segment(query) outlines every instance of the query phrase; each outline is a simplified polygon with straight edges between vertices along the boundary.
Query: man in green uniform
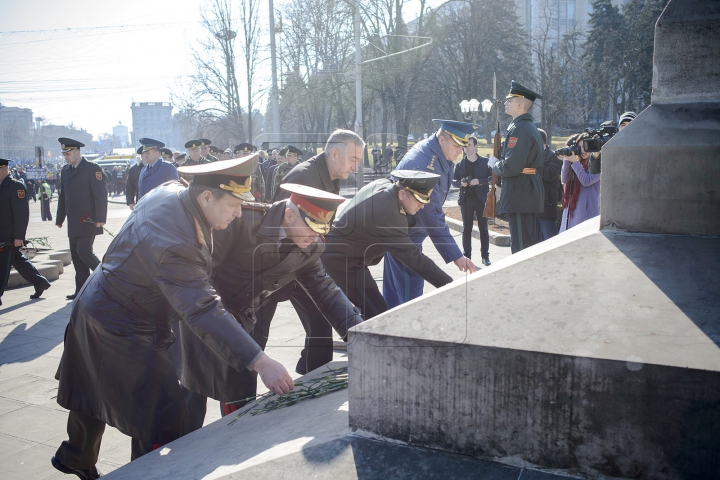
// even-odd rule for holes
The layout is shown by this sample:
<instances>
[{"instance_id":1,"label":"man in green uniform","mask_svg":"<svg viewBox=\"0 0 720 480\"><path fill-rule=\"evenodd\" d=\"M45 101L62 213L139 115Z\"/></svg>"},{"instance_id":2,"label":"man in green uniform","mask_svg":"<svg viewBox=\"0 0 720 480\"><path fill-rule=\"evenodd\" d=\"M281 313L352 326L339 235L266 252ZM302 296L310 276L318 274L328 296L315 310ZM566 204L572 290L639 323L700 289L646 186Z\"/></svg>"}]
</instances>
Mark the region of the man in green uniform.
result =
<instances>
[{"instance_id":1,"label":"man in green uniform","mask_svg":"<svg viewBox=\"0 0 720 480\"><path fill-rule=\"evenodd\" d=\"M208 139L199 139L200 143L200 150L201 156L205 159L207 163L218 161L218 158L213 155L210 151L210 147L212 146L212 141Z\"/></svg>"},{"instance_id":2,"label":"man in green uniform","mask_svg":"<svg viewBox=\"0 0 720 480\"><path fill-rule=\"evenodd\" d=\"M281 150L285 152L285 163L278 163L277 167L274 170L271 190L273 197L274 196L282 180L298 162L303 152L295 146L288 145Z\"/></svg>"},{"instance_id":3,"label":"man in green uniform","mask_svg":"<svg viewBox=\"0 0 720 480\"><path fill-rule=\"evenodd\" d=\"M500 200L497 207L497 214L507 214L511 239L511 252L515 253L534 244L536 239L536 222L535 215L543 211L544 191L543 181L537 171L543 164L543 144L541 136L529 112L536 98L543 97L512 80L510 94L506 97L505 106L506 113L512 116L513 120L509 126L507 135L503 142L501 159L490 156L488 164L496 175L502 178L502 187Z\"/></svg>"}]
</instances>

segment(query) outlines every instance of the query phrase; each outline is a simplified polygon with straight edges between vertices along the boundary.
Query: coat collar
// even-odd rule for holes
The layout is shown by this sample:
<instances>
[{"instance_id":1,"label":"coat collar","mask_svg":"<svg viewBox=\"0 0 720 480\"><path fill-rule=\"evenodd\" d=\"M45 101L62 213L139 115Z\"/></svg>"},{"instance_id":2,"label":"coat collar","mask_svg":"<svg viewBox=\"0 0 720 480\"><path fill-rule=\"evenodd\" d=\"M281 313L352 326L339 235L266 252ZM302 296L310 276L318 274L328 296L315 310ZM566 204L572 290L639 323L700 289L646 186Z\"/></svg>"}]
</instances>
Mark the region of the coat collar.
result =
<instances>
[{"instance_id":1,"label":"coat collar","mask_svg":"<svg viewBox=\"0 0 720 480\"><path fill-rule=\"evenodd\" d=\"M187 212L193 217L195 226L197 239L199 243L207 248L210 253L212 253L213 247L213 242L212 231L199 205L194 197L190 193L190 188L184 189L177 194Z\"/></svg>"},{"instance_id":2,"label":"coat collar","mask_svg":"<svg viewBox=\"0 0 720 480\"><path fill-rule=\"evenodd\" d=\"M332 180L330 176L329 171L327 164L327 159L324 152L310 160L314 160L318 168L318 171L322 180L323 186L326 191L338 194L340 189L339 186L339 180Z\"/></svg>"}]
</instances>

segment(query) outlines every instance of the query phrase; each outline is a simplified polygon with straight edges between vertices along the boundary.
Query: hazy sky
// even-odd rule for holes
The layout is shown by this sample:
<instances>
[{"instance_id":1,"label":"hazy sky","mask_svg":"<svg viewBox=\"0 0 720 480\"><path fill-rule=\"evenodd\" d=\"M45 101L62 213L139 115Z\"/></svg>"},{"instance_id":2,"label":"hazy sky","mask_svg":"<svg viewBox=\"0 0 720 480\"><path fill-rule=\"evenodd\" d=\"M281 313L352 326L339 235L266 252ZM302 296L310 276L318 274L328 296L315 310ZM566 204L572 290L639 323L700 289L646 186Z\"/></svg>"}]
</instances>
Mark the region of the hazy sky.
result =
<instances>
[{"instance_id":1,"label":"hazy sky","mask_svg":"<svg viewBox=\"0 0 720 480\"><path fill-rule=\"evenodd\" d=\"M131 128L131 102L170 101L172 92L180 93L192 68L191 44L204 33L200 26L199 11L205 0L0 0L0 102L4 105L31 108L35 117L41 116L55 124L73 124L97 136L102 133L109 133L119 121ZM269 61L261 72L256 72L257 89L269 86ZM261 23L267 24L267 2L262 2ZM276 10L281 1L275 0Z\"/></svg>"}]
</instances>

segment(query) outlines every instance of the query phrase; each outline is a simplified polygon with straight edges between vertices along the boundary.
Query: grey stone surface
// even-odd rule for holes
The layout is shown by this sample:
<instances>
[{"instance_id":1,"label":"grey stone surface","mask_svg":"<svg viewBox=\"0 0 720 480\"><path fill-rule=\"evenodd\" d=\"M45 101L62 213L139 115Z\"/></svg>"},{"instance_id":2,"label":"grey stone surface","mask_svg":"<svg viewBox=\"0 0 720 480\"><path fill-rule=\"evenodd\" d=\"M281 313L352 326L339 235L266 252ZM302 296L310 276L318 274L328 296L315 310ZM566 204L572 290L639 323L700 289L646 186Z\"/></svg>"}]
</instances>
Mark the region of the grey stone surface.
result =
<instances>
[{"instance_id":1,"label":"grey stone surface","mask_svg":"<svg viewBox=\"0 0 720 480\"><path fill-rule=\"evenodd\" d=\"M69 250L63 250L57 249L47 255L52 259L61 260L64 266L70 265L71 261L71 254Z\"/></svg>"},{"instance_id":2,"label":"grey stone surface","mask_svg":"<svg viewBox=\"0 0 720 480\"><path fill-rule=\"evenodd\" d=\"M32 259L32 263L36 265L41 264L51 264L56 266L58 270L58 274L62 275L64 271L64 264L62 258L52 258L58 255L46 254L48 255L38 255Z\"/></svg>"},{"instance_id":3,"label":"grey stone surface","mask_svg":"<svg viewBox=\"0 0 720 480\"><path fill-rule=\"evenodd\" d=\"M42 263L34 264L39 273L51 282L58 279L59 277L58 267L53 264ZM7 288L9 289L29 285L29 282L22 277L16 270L12 270L8 280Z\"/></svg>"},{"instance_id":4,"label":"grey stone surface","mask_svg":"<svg viewBox=\"0 0 720 480\"><path fill-rule=\"evenodd\" d=\"M597 217L472 276L465 286L450 285L354 328L350 341L350 427L410 443L479 456L518 456L534 464L592 475L653 478L703 477L720 457L720 416L716 407L720 402L720 326L716 317L720 307L720 238L625 234L599 230Z\"/></svg>"},{"instance_id":5,"label":"grey stone surface","mask_svg":"<svg viewBox=\"0 0 720 480\"><path fill-rule=\"evenodd\" d=\"M655 31L652 103L720 101L720 63L718 59L720 52L720 30L717 25L720 20L720 2L712 0L673 0L667 6L657 23Z\"/></svg>"}]
</instances>

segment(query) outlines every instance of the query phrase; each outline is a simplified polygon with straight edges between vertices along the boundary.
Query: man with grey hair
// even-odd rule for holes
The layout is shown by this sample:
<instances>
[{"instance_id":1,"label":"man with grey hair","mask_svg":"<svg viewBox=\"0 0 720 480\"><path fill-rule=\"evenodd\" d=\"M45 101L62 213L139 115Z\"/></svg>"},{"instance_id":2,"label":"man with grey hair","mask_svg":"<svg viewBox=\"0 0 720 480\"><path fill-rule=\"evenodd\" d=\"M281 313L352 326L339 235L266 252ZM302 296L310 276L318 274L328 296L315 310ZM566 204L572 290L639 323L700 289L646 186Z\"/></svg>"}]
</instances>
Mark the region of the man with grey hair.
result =
<instances>
[{"instance_id":1,"label":"man with grey hair","mask_svg":"<svg viewBox=\"0 0 720 480\"><path fill-rule=\"evenodd\" d=\"M289 183L305 185L339 195L341 179L346 179L355 172L364 155L365 141L353 131L338 129L331 134L327 141L324 152L304 162L298 164L282 179L281 184ZM271 301L267 303L256 313L258 325L267 322L268 326L262 327L256 331L269 331L269 324L273 317L278 303L289 299L297 312L306 332L305 348L296 367L297 373L304 374L331 361L333 353L332 328L307 294L297 283L293 282L271 296ZM272 201L282 200L289 197L289 192L280 188Z\"/></svg>"}]
</instances>

